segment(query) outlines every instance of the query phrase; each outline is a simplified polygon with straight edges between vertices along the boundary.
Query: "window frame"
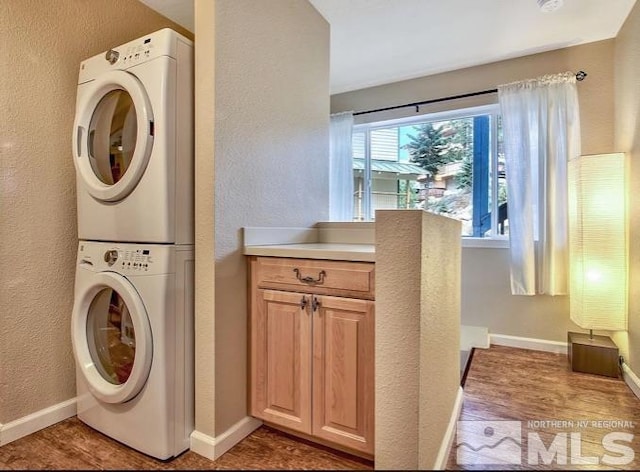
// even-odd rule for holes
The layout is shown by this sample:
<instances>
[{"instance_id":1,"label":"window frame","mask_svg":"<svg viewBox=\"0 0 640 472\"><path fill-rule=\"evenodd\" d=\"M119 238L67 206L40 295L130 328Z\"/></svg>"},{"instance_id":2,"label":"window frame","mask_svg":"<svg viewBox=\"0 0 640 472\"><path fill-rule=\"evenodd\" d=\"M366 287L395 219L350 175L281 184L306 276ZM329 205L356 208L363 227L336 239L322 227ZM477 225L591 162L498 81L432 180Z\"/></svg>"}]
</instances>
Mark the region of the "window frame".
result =
<instances>
[{"instance_id":1,"label":"window frame","mask_svg":"<svg viewBox=\"0 0 640 472\"><path fill-rule=\"evenodd\" d=\"M434 112L426 112L407 117L398 118L354 124L353 133L364 132L364 176L363 215L371 215L371 162L370 135L372 131L394 127L417 125L422 123L461 119L489 115L491 123L489 132L490 152L491 226L491 235L484 237L465 236L461 235L462 247L493 248L509 248L509 236L497 234L498 226L498 195L499 189L498 166L498 120L500 116L500 107L498 103ZM371 218L364 221L373 221Z\"/></svg>"}]
</instances>

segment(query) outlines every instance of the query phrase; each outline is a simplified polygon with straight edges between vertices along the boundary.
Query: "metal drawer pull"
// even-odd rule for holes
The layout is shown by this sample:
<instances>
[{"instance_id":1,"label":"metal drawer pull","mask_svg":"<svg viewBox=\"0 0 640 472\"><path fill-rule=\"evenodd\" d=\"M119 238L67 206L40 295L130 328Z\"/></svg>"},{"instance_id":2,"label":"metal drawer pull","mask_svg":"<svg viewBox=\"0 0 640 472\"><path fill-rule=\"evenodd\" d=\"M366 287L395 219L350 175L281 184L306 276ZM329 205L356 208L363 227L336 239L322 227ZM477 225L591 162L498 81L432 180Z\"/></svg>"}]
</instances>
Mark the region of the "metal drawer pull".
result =
<instances>
[{"instance_id":1,"label":"metal drawer pull","mask_svg":"<svg viewBox=\"0 0 640 472\"><path fill-rule=\"evenodd\" d=\"M302 298L300 302L300 306L301 310L305 310L308 303L306 296L302 296Z\"/></svg>"},{"instance_id":2,"label":"metal drawer pull","mask_svg":"<svg viewBox=\"0 0 640 472\"><path fill-rule=\"evenodd\" d=\"M311 284L322 284L326 275L326 273L324 270L320 271L317 279L312 278L314 277L308 276L302 277L299 269L298 268L294 268L293 270L298 280L304 283Z\"/></svg>"}]
</instances>

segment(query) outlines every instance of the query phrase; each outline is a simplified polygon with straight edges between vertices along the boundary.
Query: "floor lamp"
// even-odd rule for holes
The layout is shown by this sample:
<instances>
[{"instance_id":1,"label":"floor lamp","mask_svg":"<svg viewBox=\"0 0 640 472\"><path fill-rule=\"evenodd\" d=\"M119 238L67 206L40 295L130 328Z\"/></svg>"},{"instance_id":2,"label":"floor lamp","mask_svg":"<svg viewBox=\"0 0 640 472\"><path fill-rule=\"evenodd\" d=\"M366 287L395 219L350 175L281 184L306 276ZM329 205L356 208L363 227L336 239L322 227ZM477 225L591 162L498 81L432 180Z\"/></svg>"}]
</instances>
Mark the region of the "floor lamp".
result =
<instances>
[{"instance_id":1,"label":"floor lamp","mask_svg":"<svg viewBox=\"0 0 640 472\"><path fill-rule=\"evenodd\" d=\"M617 377L619 372L618 360L619 356L618 349L609 336L593 335L593 330L622 331L627 330L627 263L628 259L627 236L625 158L623 153L584 155L570 161L568 170L569 180L569 241L570 275L569 290L570 318L580 327L589 330L589 334L568 332L568 345L569 361L574 371Z\"/></svg>"}]
</instances>

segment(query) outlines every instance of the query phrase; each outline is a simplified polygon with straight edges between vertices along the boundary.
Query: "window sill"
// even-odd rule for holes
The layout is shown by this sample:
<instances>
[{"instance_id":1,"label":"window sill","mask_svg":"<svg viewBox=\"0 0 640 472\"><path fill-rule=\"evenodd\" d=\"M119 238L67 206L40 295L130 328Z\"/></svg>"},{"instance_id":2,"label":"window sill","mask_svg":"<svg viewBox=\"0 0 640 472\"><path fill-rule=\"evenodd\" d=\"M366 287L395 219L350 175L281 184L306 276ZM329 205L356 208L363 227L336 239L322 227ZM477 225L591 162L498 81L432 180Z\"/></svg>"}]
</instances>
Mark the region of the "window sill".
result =
<instances>
[{"instance_id":1,"label":"window sill","mask_svg":"<svg viewBox=\"0 0 640 472\"><path fill-rule=\"evenodd\" d=\"M482 238L466 237L462 237L462 247L465 248L509 248L509 238L494 238Z\"/></svg>"}]
</instances>

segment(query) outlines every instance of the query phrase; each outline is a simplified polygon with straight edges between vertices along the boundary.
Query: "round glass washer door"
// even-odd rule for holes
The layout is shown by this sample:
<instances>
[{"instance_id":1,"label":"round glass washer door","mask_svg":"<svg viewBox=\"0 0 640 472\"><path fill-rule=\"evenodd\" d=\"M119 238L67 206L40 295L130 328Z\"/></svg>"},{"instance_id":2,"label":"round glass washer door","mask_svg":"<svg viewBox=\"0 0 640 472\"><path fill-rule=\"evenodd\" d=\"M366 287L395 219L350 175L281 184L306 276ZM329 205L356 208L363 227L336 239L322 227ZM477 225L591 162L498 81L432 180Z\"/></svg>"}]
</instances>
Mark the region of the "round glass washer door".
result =
<instances>
[{"instance_id":1,"label":"round glass washer door","mask_svg":"<svg viewBox=\"0 0 640 472\"><path fill-rule=\"evenodd\" d=\"M92 280L83 293L78 293L72 313L72 343L77 364L88 384L92 394L102 401L109 403L123 403L135 397L143 387L147 380L152 362L152 335L146 310L136 290L123 276L110 272L102 272L94 275Z\"/></svg>"},{"instance_id":2,"label":"round glass washer door","mask_svg":"<svg viewBox=\"0 0 640 472\"><path fill-rule=\"evenodd\" d=\"M129 195L143 176L152 150L154 129L152 109L147 95L141 82L133 75L125 71L109 71L89 83L79 85L84 88L78 103L74 125L73 142L74 162L78 173L88 192L96 199L106 201L118 201Z\"/></svg>"}]
</instances>

